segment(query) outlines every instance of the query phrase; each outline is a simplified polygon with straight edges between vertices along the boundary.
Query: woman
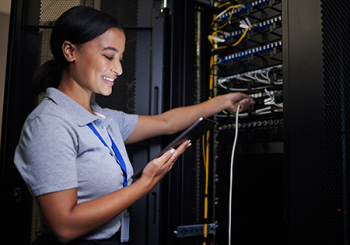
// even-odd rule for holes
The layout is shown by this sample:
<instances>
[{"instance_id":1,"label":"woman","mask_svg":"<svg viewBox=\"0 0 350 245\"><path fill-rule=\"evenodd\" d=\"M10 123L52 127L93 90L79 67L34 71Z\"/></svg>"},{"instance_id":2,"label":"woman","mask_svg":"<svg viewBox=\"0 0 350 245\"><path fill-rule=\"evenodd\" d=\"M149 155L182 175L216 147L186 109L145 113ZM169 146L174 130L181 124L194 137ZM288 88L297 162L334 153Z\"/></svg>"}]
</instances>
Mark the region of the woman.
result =
<instances>
[{"instance_id":1,"label":"woman","mask_svg":"<svg viewBox=\"0 0 350 245\"><path fill-rule=\"evenodd\" d=\"M125 35L122 26L112 17L95 9L81 6L76 6L67 11L57 20L52 33L50 43L54 59L46 63L38 70L34 79L34 85L37 92L46 91L46 97L41 103L29 116L25 122L15 156L15 163L39 207L42 220L40 230L42 235L35 244L55 244L56 240L60 243L79 244L86 244L90 241L97 240L102 244L117 244L121 220L120 214L133 203L148 193L172 167L176 159L191 145L187 140L176 149L172 149L150 163L144 168L141 178L132 184L131 178L133 171L126 152L124 143L128 144L159 135L175 133L188 127L200 117L208 117L224 109L234 111L240 103L241 110L247 109L251 102L241 100L250 96L239 93L228 94L197 105L174 109L159 115L151 116L128 115L114 110L100 108L91 98L92 92L108 96L115 81L122 73L122 62L125 45Z\"/></svg>"}]
</instances>

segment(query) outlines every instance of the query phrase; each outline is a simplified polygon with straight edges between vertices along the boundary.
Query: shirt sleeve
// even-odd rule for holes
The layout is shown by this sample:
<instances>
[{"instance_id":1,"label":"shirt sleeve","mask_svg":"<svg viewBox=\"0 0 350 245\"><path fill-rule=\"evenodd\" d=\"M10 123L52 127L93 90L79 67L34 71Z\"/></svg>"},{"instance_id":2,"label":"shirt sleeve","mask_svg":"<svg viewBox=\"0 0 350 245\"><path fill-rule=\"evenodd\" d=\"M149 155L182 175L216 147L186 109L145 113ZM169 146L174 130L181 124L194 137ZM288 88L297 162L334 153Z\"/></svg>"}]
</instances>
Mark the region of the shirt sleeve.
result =
<instances>
[{"instance_id":1,"label":"shirt sleeve","mask_svg":"<svg viewBox=\"0 0 350 245\"><path fill-rule=\"evenodd\" d=\"M14 163L21 174L29 189L34 196L38 196L44 194L73 188L77 187L77 172L76 168L77 150L77 143L76 135L70 125L59 118L51 115L41 115L23 127L19 144L16 149Z\"/></svg>"}]
</instances>

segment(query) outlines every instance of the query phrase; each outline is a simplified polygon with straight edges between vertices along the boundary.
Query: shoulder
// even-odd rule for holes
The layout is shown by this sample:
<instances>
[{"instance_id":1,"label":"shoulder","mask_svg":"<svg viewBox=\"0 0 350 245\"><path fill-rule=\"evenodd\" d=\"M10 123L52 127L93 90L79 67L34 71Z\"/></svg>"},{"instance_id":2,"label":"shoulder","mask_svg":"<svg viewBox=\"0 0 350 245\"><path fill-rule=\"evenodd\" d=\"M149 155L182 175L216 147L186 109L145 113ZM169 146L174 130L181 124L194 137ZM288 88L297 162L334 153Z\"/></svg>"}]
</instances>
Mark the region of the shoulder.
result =
<instances>
[{"instance_id":1,"label":"shoulder","mask_svg":"<svg viewBox=\"0 0 350 245\"><path fill-rule=\"evenodd\" d=\"M48 137L51 135L52 137L58 136L63 137L68 134L70 138L76 138L74 132L77 125L68 113L63 108L59 106L49 99L44 99L27 118L23 126L22 130L22 134L26 132L32 137L36 138L44 135Z\"/></svg>"},{"instance_id":2,"label":"shoulder","mask_svg":"<svg viewBox=\"0 0 350 245\"><path fill-rule=\"evenodd\" d=\"M61 123L74 124L74 122L72 116L62 107L58 105L54 102L51 100L46 98L36 107L28 117L25 123L25 124L29 124L33 121L37 120L39 118L44 118L47 120L53 120L53 123Z\"/></svg>"}]
</instances>

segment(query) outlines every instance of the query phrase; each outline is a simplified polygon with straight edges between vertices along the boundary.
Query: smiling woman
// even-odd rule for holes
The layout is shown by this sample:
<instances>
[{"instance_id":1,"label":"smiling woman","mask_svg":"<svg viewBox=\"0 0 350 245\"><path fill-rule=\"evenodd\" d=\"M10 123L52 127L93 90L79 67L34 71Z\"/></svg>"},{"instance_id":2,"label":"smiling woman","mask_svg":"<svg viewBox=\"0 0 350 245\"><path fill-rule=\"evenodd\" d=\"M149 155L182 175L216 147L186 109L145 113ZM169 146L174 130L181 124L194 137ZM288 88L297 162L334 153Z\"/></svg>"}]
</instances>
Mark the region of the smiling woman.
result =
<instances>
[{"instance_id":1,"label":"smiling woman","mask_svg":"<svg viewBox=\"0 0 350 245\"><path fill-rule=\"evenodd\" d=\"M125 36L123 28L114 18L93 8L78 6L70 9L61 15L53 28L50 44L54 58L39 68L35 75L33 85L37 93L46 92L46 97L28 117L22 129L20 140L15 153L15 164L39 206L41 217L40 235L34 245L68 243L72 245L89 244L119 244L119 240L127 241L129 232L120 233L122 219L127 219L128 215L125 211L130 205L148 193L171 169L175 161L190 145L189 141L183 142L176 150L172 149L148 163L139 179L132 184L133 171L124 144L134 143L155 136L175 133L186 128L202 117L208 117L224 109L235 111L239 104L242 111L252 103L242 99L250 97L240 93L228 94L196 105L173 109L158 115L150 116L138 116L100 107L91 98L92 93L110 96L114 82L123 71L121 63L125 47ZM122 231L128 231L128 227L123 227Z\"/></svg>"}]
</instances>

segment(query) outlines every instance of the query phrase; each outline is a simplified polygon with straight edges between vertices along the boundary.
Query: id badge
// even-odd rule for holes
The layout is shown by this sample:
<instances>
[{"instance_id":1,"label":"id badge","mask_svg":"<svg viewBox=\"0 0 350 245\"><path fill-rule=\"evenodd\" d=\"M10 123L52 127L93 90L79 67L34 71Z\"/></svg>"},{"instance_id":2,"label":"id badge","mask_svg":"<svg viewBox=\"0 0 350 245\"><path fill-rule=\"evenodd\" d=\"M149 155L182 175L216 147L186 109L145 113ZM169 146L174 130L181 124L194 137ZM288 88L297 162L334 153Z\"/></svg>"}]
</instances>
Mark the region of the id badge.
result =
<instances>
[{"instance_id":1,"label":"id badge","mask_svg":"<svg viewBox=\"0 0 350 245\"><path fill-rule=\"evenodd\" d=\"M126 210L122 212L121 227L120 240L123 244L123 242L128 242L129 240L129 235L130 219L130 215L128 211Z\"/></svg>"}]
</instances>

